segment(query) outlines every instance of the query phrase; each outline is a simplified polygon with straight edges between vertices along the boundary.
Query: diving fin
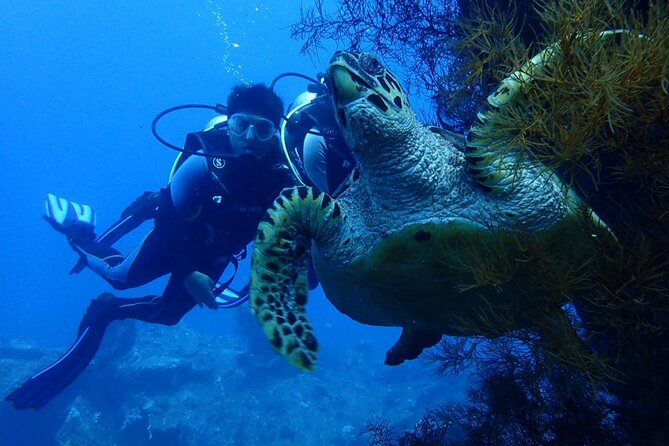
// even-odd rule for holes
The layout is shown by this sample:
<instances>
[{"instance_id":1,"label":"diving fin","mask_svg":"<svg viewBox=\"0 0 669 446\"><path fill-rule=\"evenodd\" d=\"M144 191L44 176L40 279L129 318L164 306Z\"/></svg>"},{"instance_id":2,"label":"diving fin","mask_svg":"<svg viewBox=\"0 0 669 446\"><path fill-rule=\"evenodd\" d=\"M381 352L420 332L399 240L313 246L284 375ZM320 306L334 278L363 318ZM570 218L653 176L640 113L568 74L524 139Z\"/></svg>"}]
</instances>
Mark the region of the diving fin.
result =
<instances>
[{"instance_id":1,"label":"diving fin","mask_svg":"<svg viewBox=\"0 0 669 446\"><path fill-rule=\"evenodd\" d=\"M96 216L94 211L89 205L81 204L48 193L45 202L45 212L44 217L53 228L71 238L83 237L84 238L95 238L94 232L96 221Z\"/></svg>"},{"instance_id":2,"label":"diving fin","mask_svg":"<svg viewBox=\"0 0 669 446\"><path fill-rule=\"evenodd\" d=\"M222 291L215 289L213 293L218 294L216 297L216 301L218 308L232 308L240 305L247 301L250 297L250 287L247 283L242 289L238 291L228 287L224 288Z\"/></svg>"},{"instance_id":3,"label":"diving fin","mask_svg":"<svg viewBox=\"0 0 669 446\"><path fill-rule=\"evenodd\" d=\"M103 293L97 298L92 300L80 324L76 340L67 352L55 362L33 376L8 395L4 400L12 402L16 409L40 409L48 403L59 394L83 372L93 359L100 345L107 327L114 317L120 301L109 293Z\"/></svg>"},{"instance_id":4,"label":"diving fin","mask_svg":"<svg viewBox=\"0 0 669 446\"><path fill-rule=\"evenodd\" d=\"M73 381L80 375L92 360L99 347L104 333L104 329L86 327L69 350L58 360L26 381L22 385L7 396L4 400L12 402L16 409L40 409L60 393Z\"/></svg>"},{"instance_id":5,"label":"diving fin","mask_svg":"<svg viewBox=\"0 0 669 446\"><path fill-rule=\"evenodd\" d=\"M99 247L105 246L110 247L123 237L149 219L155 218L159 204L163 198L165 189L158 192L145 192L131 203L121 214L121 218L102 233L94 240ZM70 274L76 274L84 270L87 265L87 261L85 256L81 256L75 266L71 269ZM114 251L100 256L115 255ZM95 225L95 216L93 213L93 228ZM90 207L85 205L78 205L86 208L90 209ZM94 238L94 233L90 238Z\"/></svg>"}]
</instances>

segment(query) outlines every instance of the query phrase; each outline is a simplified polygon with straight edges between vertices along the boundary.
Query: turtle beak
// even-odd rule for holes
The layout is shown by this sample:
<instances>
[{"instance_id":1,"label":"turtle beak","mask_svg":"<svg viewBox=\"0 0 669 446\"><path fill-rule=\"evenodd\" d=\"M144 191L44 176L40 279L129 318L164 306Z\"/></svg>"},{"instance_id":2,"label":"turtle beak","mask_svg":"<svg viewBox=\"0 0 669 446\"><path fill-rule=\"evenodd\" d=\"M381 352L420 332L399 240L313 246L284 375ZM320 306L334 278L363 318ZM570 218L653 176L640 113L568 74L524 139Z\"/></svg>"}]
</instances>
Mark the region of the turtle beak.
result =
<instances>
[{"instance_id":1,"label":"turtle beak","mask_svg":"<svg viewBox=\"0 0 669 446\"><path fill-rule=\"evenodd\" d=\"M331 85L338 104L342 105L346 105L356 100L361 97L359 83L355 80L348 69L339 65L335 65L329 70L330 75Z\"/></svg>"}]
</instances>

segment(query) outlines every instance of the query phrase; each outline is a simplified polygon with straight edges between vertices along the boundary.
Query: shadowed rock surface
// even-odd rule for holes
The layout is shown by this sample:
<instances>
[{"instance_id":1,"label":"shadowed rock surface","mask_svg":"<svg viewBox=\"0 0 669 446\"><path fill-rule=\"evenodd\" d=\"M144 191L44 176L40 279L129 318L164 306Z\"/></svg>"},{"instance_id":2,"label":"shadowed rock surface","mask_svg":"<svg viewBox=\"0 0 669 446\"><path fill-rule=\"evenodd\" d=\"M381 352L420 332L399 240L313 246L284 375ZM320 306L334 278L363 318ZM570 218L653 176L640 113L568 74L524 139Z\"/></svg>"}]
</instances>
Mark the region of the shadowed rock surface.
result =
<instances>
[{"instance_id":1,"label":"shadowed rock surface","mask_svg":"<svg viewBox=\"0 0 669 446\"><path fill-rule=\"evenodd\" d=\"M123 323L112 328L94 362L75 383L41 411L16 411L7 402L1 405L0 414L3 418L0 436L13 445L39 444L44 445L227 445L241 444L304 445L366 445L368 440L360 434L366 424L376 419L388 419L400 428L410 427L419 419L424 409L462 394L461 384L436 379L424 363L406 365L399 368L388 368L370 360L371 345L361 342L356 348L344 353L335 364L312 373L301 373L286 364L264 344L251 346L237 337L213 337L181 327L166 328ZM60 350L44 350L17 342L0 345L0 365L4 372L0 378L0 389L5 395L23 380L58 357Z\"/></svg>"}]
</instances>

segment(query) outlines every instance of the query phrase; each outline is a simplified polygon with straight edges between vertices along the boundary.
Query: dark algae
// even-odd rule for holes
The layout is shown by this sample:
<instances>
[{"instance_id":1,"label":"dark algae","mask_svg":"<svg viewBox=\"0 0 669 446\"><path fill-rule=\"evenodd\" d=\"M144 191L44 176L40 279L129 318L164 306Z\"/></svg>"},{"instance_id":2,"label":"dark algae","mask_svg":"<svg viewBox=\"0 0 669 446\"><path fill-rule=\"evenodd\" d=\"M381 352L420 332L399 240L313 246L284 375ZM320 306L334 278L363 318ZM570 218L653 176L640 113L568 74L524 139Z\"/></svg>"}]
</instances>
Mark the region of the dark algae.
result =
<instances>
[{"instance_id":1,"label":"dark algae","mask_svg":"<svg viewBox=\"0 0 669 446\"><path fill-rule=\"evenodd\" d=\"M398 430L382 422L368 425L366 432L372 445L481 444L620 444L657 445L669 443L669 333L669 58L669 7L666 2L635 2L619 0L519 1L456 2L416 1L364 2L341 0L333 13L319 2L304 10L300 21L291 28L294 36L304 42L304 51L315 51L320 42L332 39L354 48L368 51L405 69L402 83L413 93L429 98L432 106L424 120L462 134L475 123L476 114L503 79L525 66L530 57L552 47L551 65L522 85L522 97L513 104L487 113L486 136L498 150L519 150L549 166L584 199L615 236L616 246L606 247L601 269L589 275L544 278L551 288L564 291L569 303L568 323L577 331L578 337L560 336L552 341L579 344L571 364L543 345L542 333L521 331L491 341L483 337L444 339L432 357L443 372L473 370L474 380L464 403L428 411L415 426ZM489 271L482 280L495 276L494 263L485 267L472 264L472 270ZM531 273L541 274L538 260ZM604 39L603 33L620 30Z\"/></svg>"}]
</instances>

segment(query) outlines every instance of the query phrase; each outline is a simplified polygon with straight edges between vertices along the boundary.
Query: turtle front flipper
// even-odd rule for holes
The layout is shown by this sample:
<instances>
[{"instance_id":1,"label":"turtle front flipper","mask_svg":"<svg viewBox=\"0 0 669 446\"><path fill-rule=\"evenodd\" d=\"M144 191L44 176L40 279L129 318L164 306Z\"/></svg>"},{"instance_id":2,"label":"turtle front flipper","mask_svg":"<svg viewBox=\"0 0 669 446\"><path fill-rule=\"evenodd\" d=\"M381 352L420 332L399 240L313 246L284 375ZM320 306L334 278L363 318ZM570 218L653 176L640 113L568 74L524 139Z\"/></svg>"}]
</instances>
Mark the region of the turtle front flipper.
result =
<instances>
[{"instance_id":1,"label":"turtle front flipper","mask_svg":"<svg viewBox=\"0 0 669 446\"><path fill-rule=\"evenodd\" d=\"M426 330L410 327L403 327L399 340L386 352L385 364L393 366L401 364L406 360L416 359L422 352L426 348L434 346L441 340L442 334L441 332Z\"/></svg>"},{"instance_id":2,"label":"turtle front flipper","mask_svg":"<svg viewBox=\"0 0 669 446\"><path fill-rule=\"evenodd\" d=\"M504 108L513 106L524 99L526 94L537 79L545 77L555 64L558 57L562 55L563 42L555 42L526 62L521 68L502 80L498 87L488 96L485 104L477 114L476 119L467 136L466 158L468 170L482 189L494 195L504 195L512 188L518 172L525 171L544 164L534 159L526 159L524 165L518 164L519 159L514 148L508 146L507 141L500 137L500 129L508 125L508 118L499 113ZM624 36L635 38L645 38L644 34L638 34L626 29L616 29L577 35L576 39L598 39L605 42L618 40Z\"/></svg>"},{"instance_id":3,"label":"turtle front flipper","mask_svg":"<svg viewBox=\"0 0 669 446\"><path fill-rule=\"evenodd\" d=\"M283 190L259 225L253 249L250 293L253 311L275 350L294 366L304 370L314 370L317 360L318 344L305 312L308 290L308 264L310 255L311 241L326 237L332 239L340 228L341 210L339 205L327 195L311 188L302 186Z\"/></svg>"}]
</instances>

